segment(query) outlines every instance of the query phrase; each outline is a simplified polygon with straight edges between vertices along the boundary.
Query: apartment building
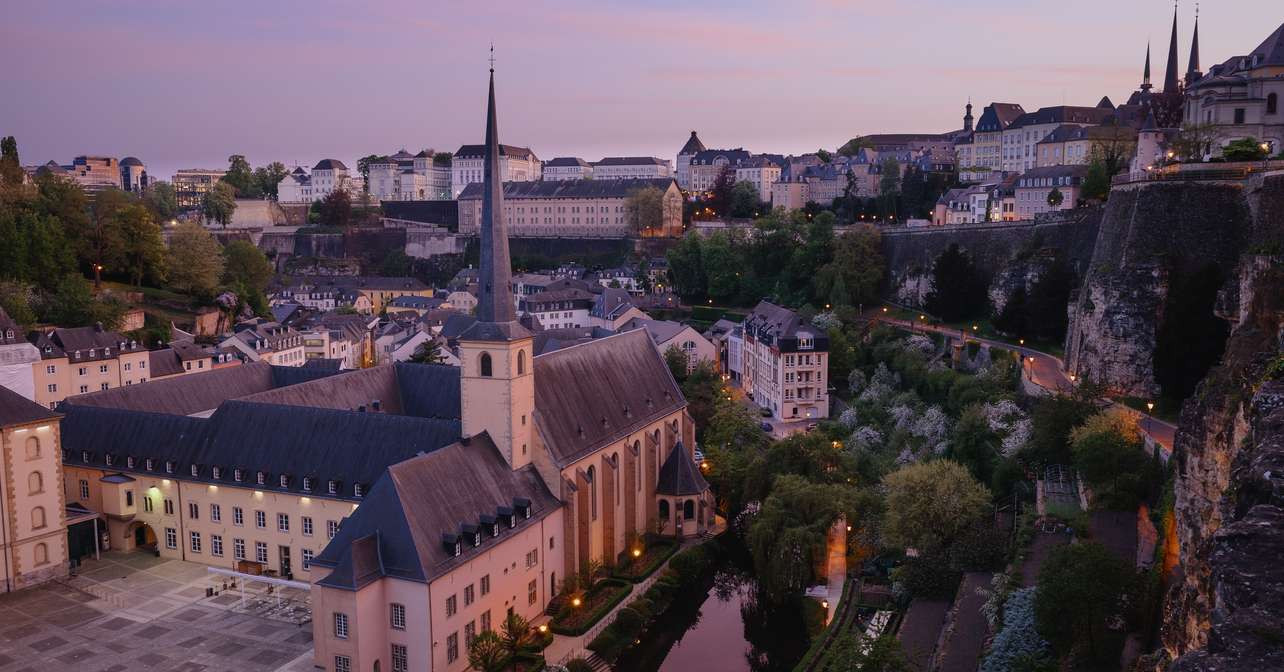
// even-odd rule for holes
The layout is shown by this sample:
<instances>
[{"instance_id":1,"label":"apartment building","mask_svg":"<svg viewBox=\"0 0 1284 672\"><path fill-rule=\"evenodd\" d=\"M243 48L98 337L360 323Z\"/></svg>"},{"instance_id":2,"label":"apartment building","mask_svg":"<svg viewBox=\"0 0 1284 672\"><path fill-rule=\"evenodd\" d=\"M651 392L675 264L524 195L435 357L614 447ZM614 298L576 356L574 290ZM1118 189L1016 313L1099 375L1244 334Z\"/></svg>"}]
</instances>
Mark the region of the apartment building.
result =
<instances>
[{"instance_id":1,"label":"apartment building","mask_svg":"<svg viewBox=\"0 0 1284 672\"><path fill-rule=\"evenodd\" d=\"M1022 173L1016 183L1014 192L1017 219L1022 220L1034 219L1036 214L1076 208L1082 191L1082 182L1087 173L1087 167L1066 165L1035 168ZM1060 202L1054 205L1048 201L1054 190L1060 194Z\"/></svg>"},{"instance_id":2,"label":"apartment building","mask_svg":"<svg viewBox=\"0 0 1284 672\"><path fill-rule=\"evenodd\" d=\"M621 238L639 234L664 236L679 235L682 229L682 196L673 178L656 179L602 179L567 181L509 182L504 183L503 213L513 237ZM663 192L659 229L640 233L628 210L627 201L634 192L653 187ZM459 196L459 234L474 235L479 230L482 213L482 184L476 183L468 186Z\"/></svg>"},{"instance_id":3,"label":"apartment building","mask_svg":"<svg viewBox=\"0 0 1284 672\"><path fill-rule=\"evenodd\" d=\"M0 386L15 392L28 399L35 400L35 368L41 361L40 351L28 341L22 327L15 321L0 306Z\"/></svg>"},{"instance_id":4,"label":"apartment building","mask_svg":"<svg viewBox=\"0 0 1284 672\"><path fill-rule=\"evenodd\" d=\"M754 186L761 202L771 202L773 195L773 185L781 179L782 169L780 165L764 157L755 157L735 168L735 178L737 182L748 182Z\"/></svg>"},{"instance_id":5,"label":"apartment building","mask_svg":"<svg viewBox=\"0 0 1284 672\"><path fill-rule=\"evenodd\" d=\"M994 102L986 106L978 120L972 138L972 158L969 164L959 163L960 172L968 175L970 179L979 179L990 173L1004 171L1005 162L1003 133L1014 121L1026 112L1019 104Z\"/></svg>"},{"instance_id":6,"label":"apartment building","mask_svg":"<svg viewBox=\"0 0 1284 672\"><path fill-rule=\"evenodd\" d=\"M1114 108L1107 106L1109 101L1102 101L1103 105L1096 107L1064 106L1045 107L1033 112L1024 113L1002 130L1000 138L1002 149L1002 169L1006 172L1022 172L1036 167L1038 159L1036 150L1038 143L1059 128L1066 126L1095 126L1103 123L1114 114Z\"/></svg>"},{"instance_id":7,"label":"apartment building","mask_svg":"<svg viewBox=\"0 0 1284 672\"><path fill-rule=\"evenodd\" d=\"M1210 147L1210 154L1218 154L1222 146L1232 141L1251 138L1266 144L1271 155L1277 155L1284 151L1284 65L1284 23L1247 55L1233 57L1210 68L1207 73L1200 74L1197 42L1193 42L1190 71L1186 77L1184 125L1211 124L1217 135L1217 147Z\"/></svg>"},{"instance_id":8,"label":"apartment building","mask_svg":"<svg viewBox=\"0 0 1284 672\"><path fill-rule=\"evenodd\" d=\"M261 318L254 318L235 325L233 332L218 344L221 349L238 351L249 361L263 361L273 365L295 367L302 366L306 360L306 352L302 335L291 327Z\"/></svg>"},{"instance_id":9,"label":"apartment building","mask_svg":"<svg viewBox=\"0 0 1284 672\"><path fill-rule=\"evenodd\" d=\"M60 402L70 396L147 382L152 377L148 368L149 354L145 347L120 333L107 330L100 324L91 327L59 328L37 335L33 342L40 355L40 361L33 364L34 402L53 410Z\"/></svg>"},{"instance_id":10,"label":"apartment building","mask_svg":"<svg viewBox=\"0 0 1284 672\"><path fill-rule=\"evenodd\" d=\"M413 156L403 149L392 155L371 163L367 169L366 189L372 198L385 201L447 200L451 198L450 187L451 173L449 160L445 156L439 157L431 150L423 150Z\"/></svg>"},{"instance_id":11,"label":"apartment building","mask_svg":"<svg viewBox=\"0 0 1284 672\"><path fill-rule=\"evenodd\" d=\"M10 592L66 576L68 569L68 556L65 511L61 494L62 477L59 414L4 387L0 387L0 527L0 554L3 576L2 592Z\"/></svg>"},{"instance_id":12,"label":"apartment building","mask_svg":"<svg viewBox=\"0 0 1284 672\"><path fill-rule=\"evenodd\" d=\"M710 191L724 171L730 171L733 177L737 168L750 161L751 156L749 152L741 148L727 150L703 150L690 157L688 170L689 182L688 191L697 192Z\"/></svg>"},{"instance_id":13,"label":"apartment building","mask_svg":"<svg viewBox=\"0 0 1284 672\"><path fill-rule=\"evenodd\" d=\"M530 148L505 145L500 146L499 168L503 182L518 182L537 181L542 178L542 163ZM463 145L454 153L451 163L452 178L451 182L452 198L459 198L468 185L482 182L485 153L485 145Z\"/></svg>"},{"instance_id":14,"label":"apartment building","mask_svg":"<svg viewBox=\"0 0 1284 672\"><path fill-rule=\"evenodd\" d=\"M673 178L673 171L671 163L667 160L654 157L606 157L592 164L592 175L594 179L606 180L615 179L650 179Z\"/></svg>"},{"instance_id":15,"label":"apartment building","mask_svg":"<svg viewBox=\"0 0 1284 672\"><path fill-rule=\"evenodd\" d=\"M1036 145L1036 167L1064 165L1088 165L1097 152L1111 150L1124 157L1132 156L1138 140L1138 128L1108 124L1097 126L1082 126L1067 124L1057 127Z\"/></svg>"},{"instance_id":16,"label":"apartment building","mask_svg":"<svg viewBox=\"0 0 1284 672\"><path fill-rule=\"evenodd\" d=\"M829 415L828 383L827 379L828 337L825 331L811 326L795 312L763 300L753 310L742 324L742 377L744 390L756 404L771 411L772 417L781 420L825 418Z\"/></svg>"},{"instance_id":17,"label":"apartment building","mask_svg":"<svg viewBox=\"0 0 1284 672\"><path fill-rule=\"evenodd\" d=\"M200 207L205 193L211 190L226 173L226 170L208 169L181 169L170 179L175 192L177 204L180 210L193 210Z\"/></svg>"},{"instance_id":18,"label":"apartment building","mask_svg":"<svg viewBox=\"0 0 1284 672\"><path fill-rule=\"evenodd\" d=\"M363 185L350 174L346 164L337 159L323 159L315 165L310 173L298 166L278 184L278 203L311 203L325 198L335 191L341 190L354 197L364 193Z\"/></svg>"},{"instance_id":19,"label":"apartment building","mask_svg":"<svg viewBox=\"0 0 1284 672\"><path fill-rule=\"evenodd\" d=\"M571 180L589 179L594 177L594 166L580 157L558 157L544 163L543 168L542 179L548 181Z\"/></svg>"}]
</instances>

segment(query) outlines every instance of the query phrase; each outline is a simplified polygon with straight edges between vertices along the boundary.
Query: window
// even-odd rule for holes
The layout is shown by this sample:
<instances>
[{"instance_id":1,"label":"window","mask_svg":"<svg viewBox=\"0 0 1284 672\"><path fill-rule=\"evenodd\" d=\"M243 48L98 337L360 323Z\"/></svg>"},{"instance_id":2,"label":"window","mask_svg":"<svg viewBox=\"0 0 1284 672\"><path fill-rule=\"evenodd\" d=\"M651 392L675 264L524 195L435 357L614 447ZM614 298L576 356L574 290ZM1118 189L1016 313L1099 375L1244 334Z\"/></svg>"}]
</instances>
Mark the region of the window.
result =
<instances>
[{"instance_id":1,"label":"window","mask_svg":"<svg viewBox=\"0 0 1284 672\"><path fill-rule=\"evenodd\" d=\"M189 502L189 517L193 520L199 520L199 505L195 502Z\"/></svg>"},{"instance_id":2,"label":"window","mask_svg":"<svg viewBox=\"0 0 1284 672\"><path fill-rule=\"evenodd\" d=\"M528 604L533 605L536 603L537 599L538 585L536 580L532 579L528 585Z\"/></svg>"},{"instance_id":3,"label":"window","mask_svg":"<svg viewBox=\"0 0 1284 672\"><path fill-rule=\"evenodd\" d=\"M598 516L597 505L597 489L595 477L595 466L590 466L586 473L586 479L589 483L590 488L589 493L591 516L592 520L596 520Z\"/></svg>"},{"instance_id":4,"label":"window","mask_svg":"<svg viewBox=\"0 0 1284 672\"><path fill-rule=\"evenodd\" d=\"M38 566L46 564L49 562L48 553L48 545L42 542L35 545L34 550L34 564Z\"/></svg>"},{"instance_id":5,"label":"window","mask_svg":"<svg viewBox=\"0 0 1284 672\"><path fill-rule=\"evenodd\" d=\"M245 541L242 539L234 539L233 541L234 549L234 558L238 560L246 560L246 550Z\"/></svg>"},{"instance_id":6,"label":"window","mask_svg":"<svg viewBox=\"0 0 1284 672\"><path fill-rule=\"evenodd\" d=\"M302 488L306 493L312 491L313 481L312 477L304 477L302 481Z\"/></svg>"},{"instance_id":7,"label":"window","mask_svg":"<svg viewBox=\"0 0 1284 672\"><path fill-rule=\"evenodd\" d=\"M153 503L151 497L144 493L143 500L144 512L150 513L153 512Z\"/></svg>"},{"instance_id":8,"label":"window","mask_svg":"<svg viewBox=\"0 0 1284 672\"><path fill-rule=\"evenodd\" d=\"M243 510L240 506L233 506L233 524L236 526L243 526L244 523Z\"/></svg>"},{"instance_id":9,"label":"window","mask_svg":"<svg viewBox=\"0 0 1284 672\"><path fill-rule=\"evenodd\" d=\"M87 480L81 479L79 482L79 487L80 499L85 500L89 499L90 493L89 488L89 484Z\"/></svg>"},{"instance_id":10,"label":"window","mask_svg":"<svg viewBox=\"0 0 1284 672\"><path fill-rule=\"evenodd\" d=\"M28 486L29 494L38 494L43 492L43 477L41 473L37 471L33 471L28 477ZM127 491L127 495L132 499L132 491ZM132 505L132 501L127 501L127 506Z\"/></svg>"},{"instance_id":11,"label":"window","mask_svg":"<svg viewBox=\"0 0 1284 672\"><path fill-rule=\"evenodd\" d=\"M335 637L341 639L348 639L348 618L346 614L339 612L335 612L333 615L334 633Z\"/></svg>"},{"instance_id":12,"label":"window","mask_svg":"<svg viewBox=\"0 0 1284 672\"><path fill-rule=\"evenodd\" d=\"M465 625L464 632L464 641L465 647L470 646L476 635L476 625L475 621L471 621Z\"/></svg>"},{"instance_id":13,"label":"window","mask_svg":"<svg viewBox=\"0 0 1284 672\"><path fill-rule=\"evenodd\" d=\"M464 592L464 605L466 606L470 605L474 602L475 598L475 592L473 584L470 584L465 587Z\"/></svg>"},{"instance_id":14,"label":"window","mask_svg":"<svg viewBox=\"0 0 1284 672\"><path fill-rule=\"evenodd\" d=\"M404 604L392 603L390 606L390 625L393 629L402 630L406 630L406 610Z\"/></svg>"},{"instance_id":15,"label":"window","mask_svg":"<svg viewBox=\"0 0 1284 672\"><path fill-rule=\"evenodd\" d=\"M408 672L408 655L406 646L398 644L391 644L391 662L392 672Z\"/></svg>"},{"instance_id":16,"label":"window","mask_svg":"<svg viewBox=\"0 0 1284 672\"><path fill-rule=\"evenodd\" d=\"M235 482L241 482L243 478L243 473L242 469L238 468L234 468L233 473L233 478Z\"/></svg>"},{"instance_id":17,"label":"window","mask_svg":"<svg viewBox=\"0 0 1284 672\"><path fill-rule=\"evenodd\" d=\"M284 474L279 477L279 487L283 488L287 488L289 484L289 476Z\"/></svg>"},{"instance_id":18,"label":"window","mask_svg":"<svg viewBox=\"0 0 1284 672\"><path fill-rule=\"evenodd\" d=\"M517 372L519 376L525 374L526 364L526 358L524 350L519 350L517 360Z\"/></svg>"},{"instance_id":19,"label":"window","mask_svg":"<svg viewBox=\"0 0 1284 672\"><path fill-rule=\"evenodd\" d=\"M483 377L492 377L492 361L489 353L483 352L479 358L479 375Z\"/></svg>"},{"instance_id":20,"label":"window","mask_svg":"<svg viewBox=\"0 0 1284 672\"><path fill-rule=\"evenodd\" d=\"M1269 93L1266 98L1266 114L1271 115L1277 114L1278 108L1278 94L1274 93Z\"/></svg>"},{"instance_id":21,"label":"window","mask_svg":"<svg viewBox=\"0 0 1284 672\"><path fill-rule=\"evenodd\" d=\"M480 582L480 594L485 597L490 591L490 578L488 574L481 577Z\"/></svg>"},{"instance_id":22,"label":"window","mask_svg":"<svg viewBox=\"0 0 1284 672\"><path fill-rule=\"evenodd\" d=\"M201 533L193 531L189 533L190 535L190 548L192 553L200 553L202 549Z\"/></svg>"},{"instance_id":23,"label":"window","mask_svg":"<svg viewBox=\"0 0 1284 672\"><path fill-rule=\"evenodd\" d=\"M480 619L481 628L483 632L491 631L491 617L490 612L491 611L487 610L481 614Z\"/></svg>"},{"instance_id":24,"label":"window","mask_svg":"<svg viewBox=\"0 0 1284 672\"><path fill-rule=\"evenodd\" d=\"M174 465L173 461L166 461L165 465L165 469L166 473L172 474L174 471Z\"/></svg>"},{"instance_id":25,"label":"window","mask_svg":"<svg viewBox=\"0 0 1284 672\"><path fill-rule=\"evenodd\" d=\"M361 484L357 483L353 485L353 490L354 496L359 498L363 496L363 489Z\"/></svg>"},{"instance_id":26,"label":"window","mask_svg":"<svg viewBox=\"0 0 1284 672\"><path fill-rule=\"evenodd\" d=\"M134 494L132 490L125 490L125 503L126 507L134 507ZM38 474L33 474L33 476L38 476Z\"/></svg>"},{"instance_id":27,"label":"window","mask_svg":"<svg viewBox=\"0 0 1284 672\"><path fill-rule=\"evenodd\" d=\"M221 535L214 535L212 534L210 539L211 545L211 555L218 557L223 557L223 543Z\"/></svg>"},{"instance_id":28,"label":"window","mask_svg":"<svg viewBox=\"0 0 1284 672\"><path fill-rule=\"evenodd\" d=\"M288 533L289 531L289 518L288 514L282 513L278 513L278 531Z\"/></svg>"},{"instance_id":29,"label":"window","mask_svg":"<svg viewBox=\"0 0 1284 672\"><path fill-rule=\"evenodd\" d=\"M530 568L538 564L538 549L533 549L527 553L525 558L526 562L526 568Z\"/></svg>"},{"instance_id":30,"label":"window","mask_svg":"<svg viewBox=\"0 0 1284 672\"><path fill-rule=\"evenodd\" d=\"M259 485L265 485L266 479L266 474L261 471L256 473L256 483Z\"/></svg>"},{"instance_id":31,"label":"window","mask_svg":"<svg viewBox=\"0 0 1284 672\"><path fill-rule=\"evenodd\" d=\"M302 568L305 572L309 570L314 554L312 550L307 548L301 550L302 564Z\"/></svg>"},{"instance_id":32,"label":"window","mask_svg":"<svg viewBox=\"0 0 1284 672\"><path fill-rule=\"evenodd\" d=\"M1234 124L1240 125L1245 123L1245 108L1234 108Z\"/></svg>"},{"instance_id":33,"label":"window","mask_svg":"<svg viewBox=\"0 0 1284 672\"><path fill-rule=\"evenodd\" d=\"M337 494L337 489L338 485L336 481L330 480L328 483L328 493L332 495Z\"/></svg>"},{"instance_id":34,"label":"window","mask_svg":"<svg viewBox=\"0 0 1284 672\"><path fill-rule=\"evenodd\" d=\"M210 504L210 520L213 522L221 522L221 506L218 504Z\"/></svg>"},{"instance_id":35,"label":"window","mask_svg":"<svg viewBox=\"0 0 1284 672\"><path fill-rule=\"evenodd\" d=\"M268 563L268 548L266 542L255 542L256 556L256 560L257 562L266 566Z\"/></svg>"},{"instance_id":36,"label":"window","mask_svg":"<svg viewBox=\"0 0 1284 672\"><path fill-rule=\"evenodd\" d=\"M304 536L313 536L313 522L311 517L307 516L303 516L301 519L302 523L302 532Z\"/></svg>"},{"instance_id":37,"label":"window","mask_svg":"<svg viewBox=\"0 0 1284 672\"><path fill-rule=\"evenodd\" d=\"M337 655L335 657L335 672L351 672L351 664L349 656Z\"/></svg>"},{"instance_id":38,"label":"window","mask_svg":"<svg viewBox=\"0 0 1284 672\"><path fill-rule=\"evenodd\" d=\"M458 632L450 634L447 638L447 662L452 663L459 658L459 651Z\"/></svg>"},{"instance_id":39,"label":"window","mask_svg":"<svg viewBox=\"0 0 1284 672\"><path fill-rule=\"evenodd\" d=\"M336 535L338 530L338 522L331 520L327 522L327 534L329 539L333 539Z\"/></svg>"},{"instance_id":40,"label":"window","mask_svg":"<svg viewBox=\"0 0 1284 672\"><path fill-rule=\"evenodd\" d=\"M254 513L255 515L256 527L260 529L266 529L266 512L257 509Z\"/></svg>"},{"instance_id":41,"label":"window","mask_svg":"<svg viewBox=\"0 0 1284 672\"><path fill-rule=\"evenodd\" d=\"M164 501L164 514L170 516L174 515L174 505L172 499L166 498Z\"/></svg>"},{"instance_id":42,"label":"window","mask_svg":"<svg viewBox=\"0 0 1284 672\"><path fill-rule=\"evenodd\" d=\"M191 476L195 478L199 476L199 465L193 464L190 469Z\"/></svg>"},{"instance_id":43,"label":"window","mask_svg":"<svg viewBox=\"0 0 1284 672\"><path fill-rule=\"evenodd\" d=\"M446 616L450 617L457 613L457 598L454 594L446 598Z\"/></svg>"},{"instance_id":44,"label":"window","mask_svg":"<svg viewBox=\"0 0 1284 672\"><path fill-rule=\"evenodd\" d=\"M177 549L177 533L176 529L167 527L164 533L166 547L170 549Z\"/></svg>"}]
</instances>

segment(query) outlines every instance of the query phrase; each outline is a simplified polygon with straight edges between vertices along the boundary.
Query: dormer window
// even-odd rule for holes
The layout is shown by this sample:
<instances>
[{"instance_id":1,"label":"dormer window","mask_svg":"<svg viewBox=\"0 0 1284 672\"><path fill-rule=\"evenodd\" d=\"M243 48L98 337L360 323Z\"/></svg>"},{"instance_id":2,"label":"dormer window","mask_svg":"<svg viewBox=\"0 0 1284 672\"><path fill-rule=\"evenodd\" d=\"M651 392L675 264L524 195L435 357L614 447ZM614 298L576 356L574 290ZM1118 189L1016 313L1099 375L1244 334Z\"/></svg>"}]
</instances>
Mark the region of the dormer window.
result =
<instances>
[{"instance_id":1,"label":"dormer window","mask_svg":"<svg viewBox=\"0 0 1284 672\"><path fill-rule=\"evenodd\" d=\"M302 481L302 489L306 492L310 492L312 489L313 481L312 477L305 476Z\"/></svg>"},{"instance_id":2,"label":"dormer window","mask_svg":"<svg viewBox=\"0 0 1284 672\"><path fill-rule=\"evenodd\" d=\"M462 546L460 542L456 540L454 547L454 556L459 557L462 551Z\"/></svg>"},{"instance_id":3,"label":"dormer window","mask_svg":"<svg viewBox=\"0 0 1284 672\"><path fill-rule=\"evenodd\" d=\"M90 349L88 355L91 358L95 357L96 351L95 349Z\"/></svg>"},{"instance_id":4,"label":"dormer window","mask_svg":"<svg viewBox=\"0 0 1284 672\"><path fill-rule=\"evenodd\" d=\"M331 479L328 483L328 493L332 495L337 494L337 490L338 486L337 482Z\"/></svg>"},{"instance_id":5,"label":"dormer window","mask_svg":"<svg viewBox=\"0 0 1284 672\"><path fill-rule=\"evenodd\" d=\"M151 458L145 458L145 468L148 472L154 470L154 460Z\"/></svg>"},{"instance_id":6,"label":"dormer window","mask_svg":"<svg viewBox=\"0 0 1284 672\"><path fill-rule=\"evenodd\" d=\"M476 547L480 546L481 540L481 536L480 532L475 532L473 536L473 546Z\"/></svg>"},{"instance_id":7,"label":"dormer window","mask_svg":"<svg viewBox=\"0 0 1284 672\"><path fill-rule=\"evenodd\" d=\"M497 521L491 525L491 536L496 538L499 534L499 525Z\"/></svg>"},{"instance_id":8,"label":"dormer window","mask_svg":"<svg viewBox=\"0 0 1284 672\"><path fill-rule=\"evenodd\" d=\"M284 474L279 477L279 484L281 488L287 488L289 484L289 476Z\"/></svg>"},{"instance_id":9,"label":"dormer window","mask_svg":"<svg viewBox=\"0 0 1284 672\"><path fill-rule=\"evenodd\" d=\"M174 474L174 462L167 460L165 464L165 469L166 473L170 474Z\"/></svg>"},{"instance_id":10,"label":"dormer window","mask_svg":"<svg viewBox=\"0 0 1284 672\"><path fill-rule=\"evenodd\" d=\"M363 497L363 489L361 483L354 483L353 488L353 493L355 497Z\"/></svg>"},{"instance_id":11,"label":"dormer window","mask_svg":"<svg viewBox=\"0 0 1284 672\"><path fill-rule=\"evenodd\" d=\"M243 473L242 469L238 468L234 468L233 477L235 482L241 482L243 479Z\"/></svg>"},{"instance_id":12,"label":"dormer window","mask_svg":"<svg viewBox=\"0 0 1284 672\"><path fill-rule=\"evenodd\" d=\"M82 451L81 456L82 462L84 462L88 463L90 459L90 453L87 451Z\"/></svg>"},{"instance_id":13,"label":"dormer window","mask_svg":"<svg viewBox=\"0 0 1284 672\"><path fill-rule=\"evenodd\" d=\"M191 477L199 477L199 465L193 464L190 469Z\"/></svg>"},{"instance_id":14,"label":"dormer window","mask_svg":"<svg viewBox=\"0 0 1284 672\"><path fill-rule=\"evenodd\" d=\"M135 467L135 458L132 456L127 456L126 461L126 466L131 469Z\"/></svg>"},{"instance_id":15,"label":"dormer window","mask_svg":"<svg viewBox=\"0 0 1284 672\"><path fill-rule=\"evenodd\" d=\"M212 469L212 477L215 479L221 479L221 468L215 465Z\"/></svg>"},{"instance_id":16,"label":"dormer window","mask_svg":"<svg viewBox=\"0 0 1284 672\"><path fill-rule=\"evenodd\" d=\"M112 466L114 462L114 456L111 453L105 454L105 462L106 466Z\"/></svg>"},{"instance_id":17,"label":"dormer window","mask_svg":"<svg viewBox=\"0 0 1284 672\"><path fill-rule=\"evenodd\" d=\"M260 470L256 475L256 483L259 485L265 485L266 479L266 474Z\"/></svg>"}]
</instances>

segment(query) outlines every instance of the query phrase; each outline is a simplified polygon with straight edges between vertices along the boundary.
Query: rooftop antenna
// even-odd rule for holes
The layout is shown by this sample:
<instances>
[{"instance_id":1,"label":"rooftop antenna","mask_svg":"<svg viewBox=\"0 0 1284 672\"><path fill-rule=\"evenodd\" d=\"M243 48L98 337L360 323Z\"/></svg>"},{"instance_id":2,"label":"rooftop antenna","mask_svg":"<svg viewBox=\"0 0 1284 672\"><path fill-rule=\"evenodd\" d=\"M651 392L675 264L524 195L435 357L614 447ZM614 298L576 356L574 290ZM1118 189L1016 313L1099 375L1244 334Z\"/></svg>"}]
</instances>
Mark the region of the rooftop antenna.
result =
<instances>
[{"instance_id":1,"label":"rooftop antenna","mask_svg":"<svg viewBox=\"0 0 1284 672\"><path fill-rule=\"evenodd\" d=\"M494 71L494 65L495 61L494 54L494 47L493 42L490 46L490 57L489 55L490 72L493 73Z\"/></svg>"}]
</instances>

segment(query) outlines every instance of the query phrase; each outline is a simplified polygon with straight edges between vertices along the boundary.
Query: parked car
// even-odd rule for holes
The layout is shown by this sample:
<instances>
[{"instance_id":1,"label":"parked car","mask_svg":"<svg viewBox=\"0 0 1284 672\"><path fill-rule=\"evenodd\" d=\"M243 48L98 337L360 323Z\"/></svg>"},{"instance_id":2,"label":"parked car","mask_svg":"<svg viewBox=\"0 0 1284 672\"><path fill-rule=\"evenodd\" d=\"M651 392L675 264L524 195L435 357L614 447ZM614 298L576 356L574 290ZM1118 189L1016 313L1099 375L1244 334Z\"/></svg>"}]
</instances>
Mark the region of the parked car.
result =
<instances>
[{"instance_id":1,"label":"parked car","mask_svg":"<svg viewBox=\"0 0 1284 672\"><path fill-rule=\"evenodd\" d=\"M760 409L760 415L763 417L768 417L768 418L772 416L772 411L769 409L764 407Z\"/></svg>"},{"instance_id":2,"label":"parked car","mask_svg":"<svg viewBox=\"0 0 1284 672\"><path fill-rule=\"evenodd\" d=\"M767 422L763 422L759 425L764 432L772 432L774 428L772 424Z\"/></svg>"}]
</instances>

